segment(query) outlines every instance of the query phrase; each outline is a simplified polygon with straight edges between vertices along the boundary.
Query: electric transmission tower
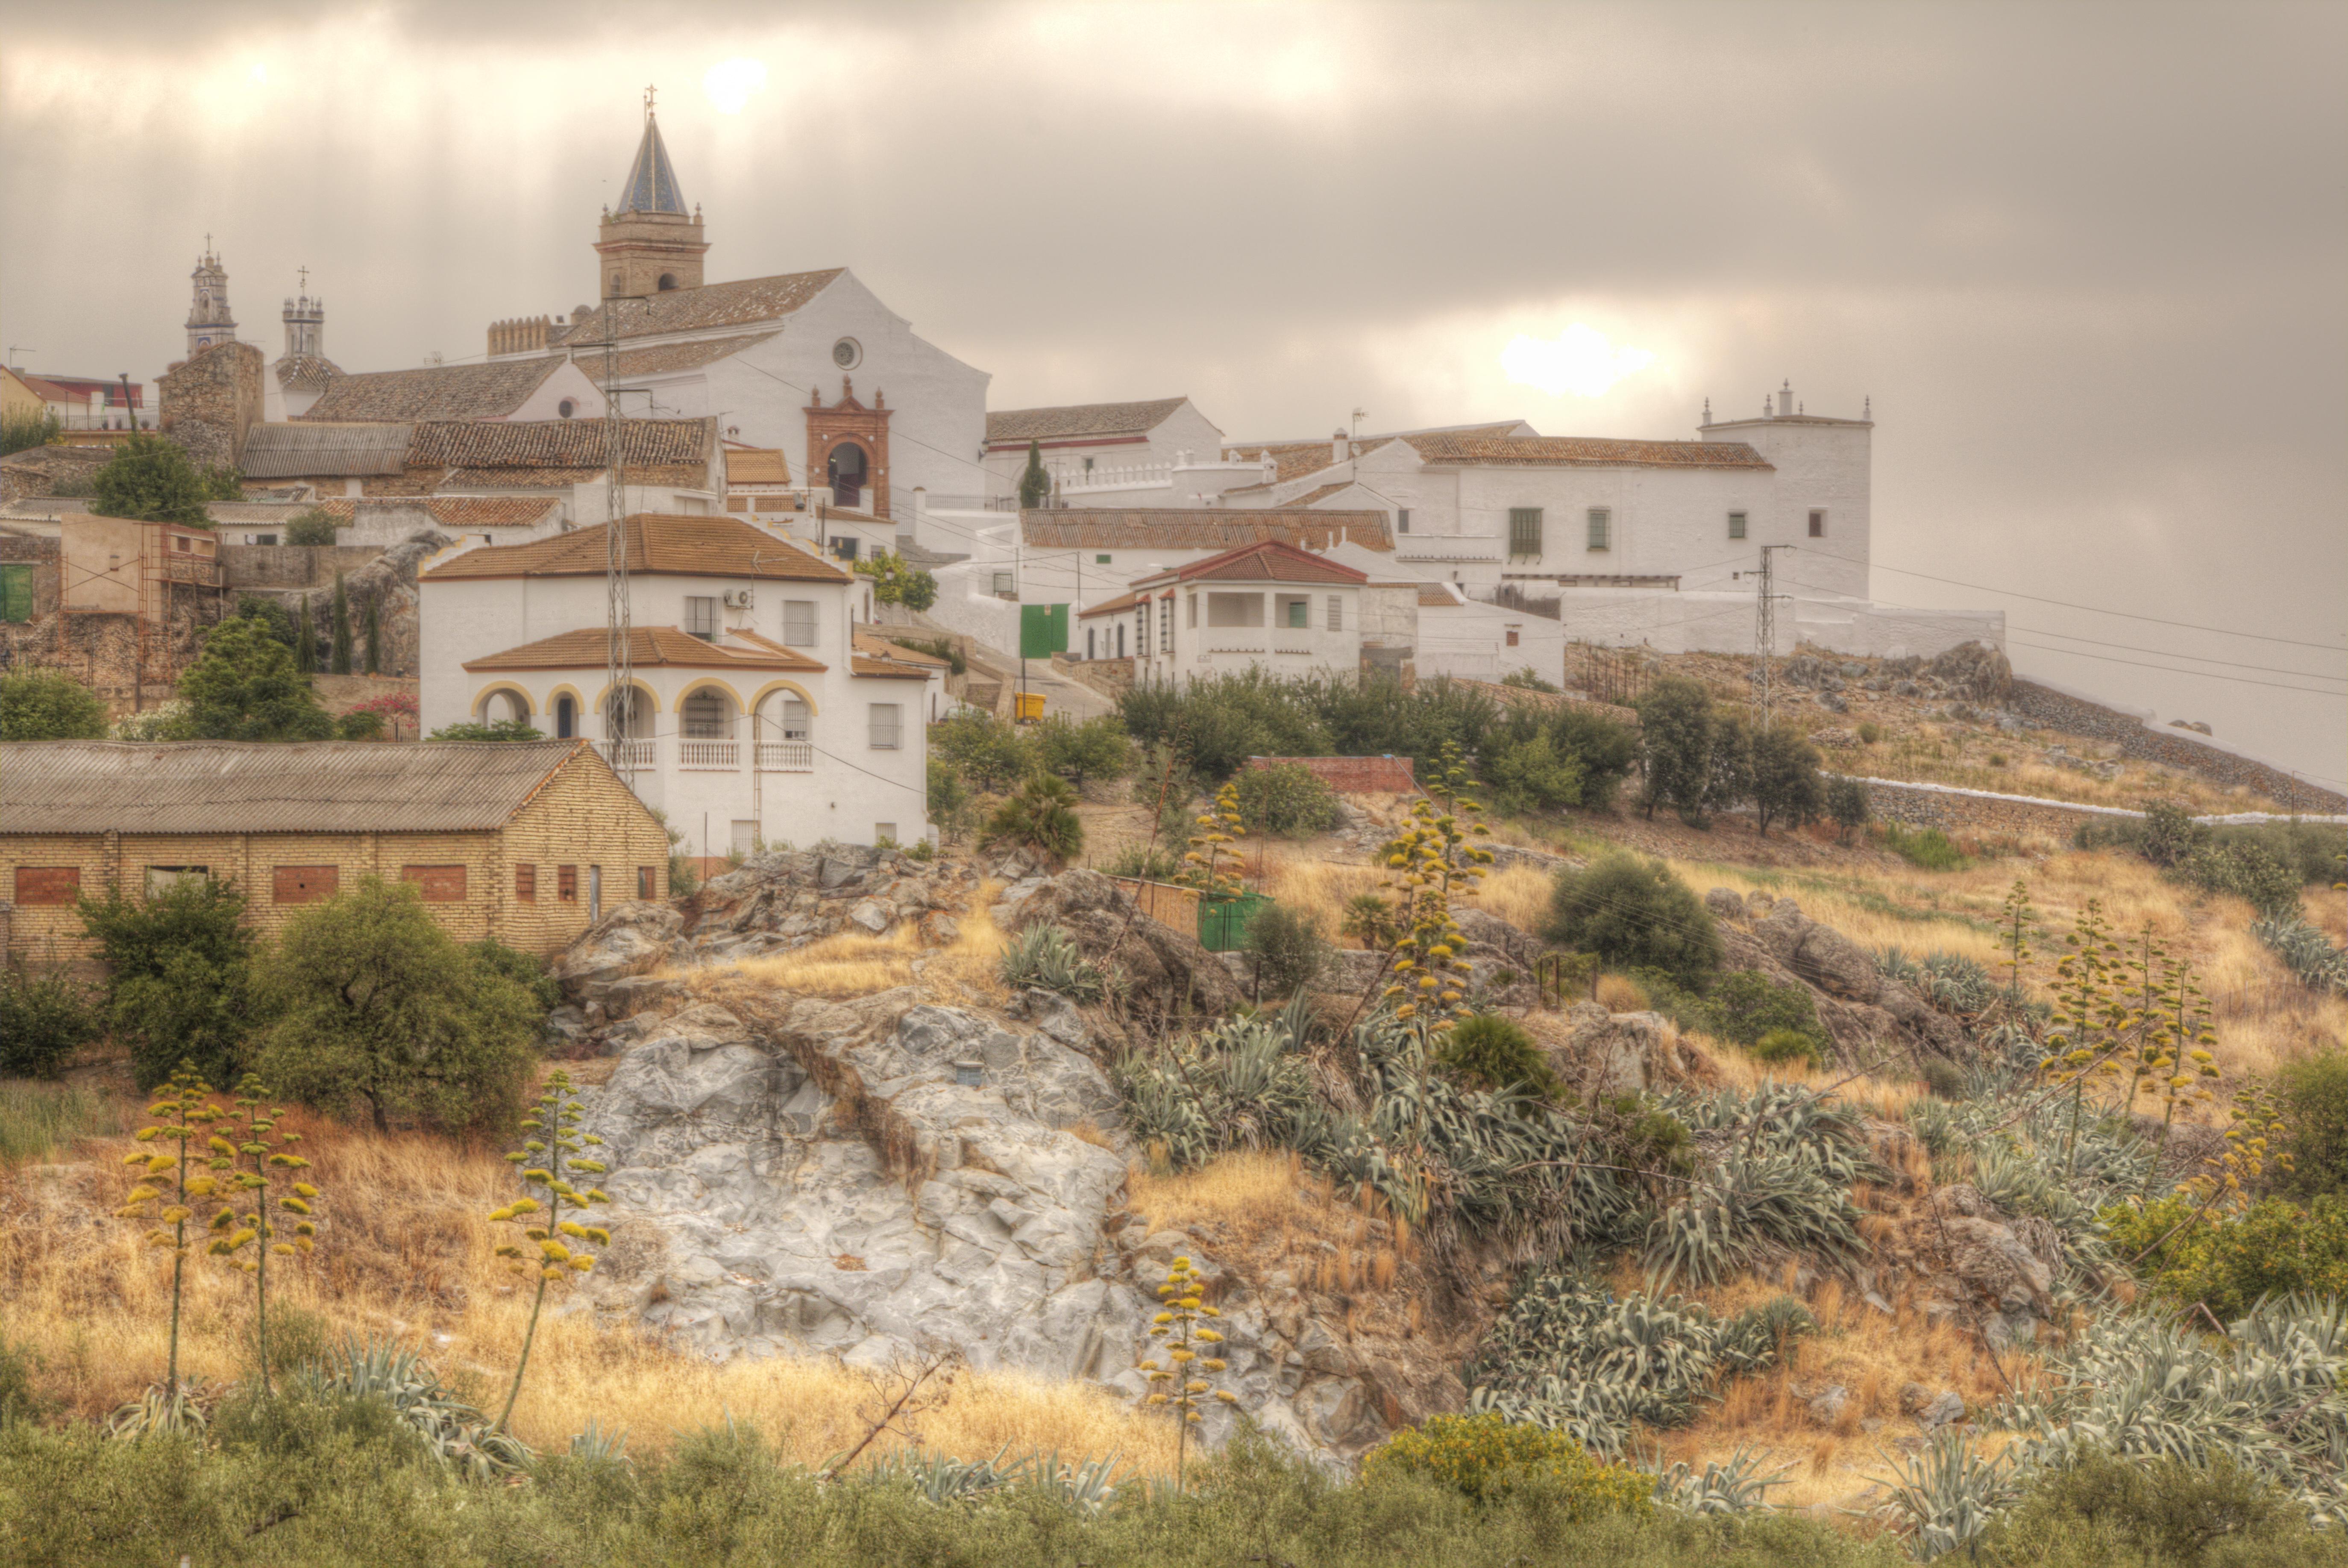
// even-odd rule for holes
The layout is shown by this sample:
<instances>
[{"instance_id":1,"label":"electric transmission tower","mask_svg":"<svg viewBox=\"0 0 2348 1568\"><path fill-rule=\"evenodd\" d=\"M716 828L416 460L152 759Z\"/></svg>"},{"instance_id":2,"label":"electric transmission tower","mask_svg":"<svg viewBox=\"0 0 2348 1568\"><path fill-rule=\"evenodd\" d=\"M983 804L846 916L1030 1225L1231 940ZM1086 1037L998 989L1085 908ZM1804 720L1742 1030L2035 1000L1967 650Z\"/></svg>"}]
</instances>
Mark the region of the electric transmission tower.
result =
<instances>
[{"instance_id":1,"label":"electric transmission tower","mask_svg":"<svg viewBox=\"0 0 2348 1568\"><path fill-rule=\"evenodd\" d=\"M619 730L618 742L613 748L613 761L633 790L634 784L637 717L632 677L632 614L625 521L623 428L620 390L616 384L616 316L621 303L615 299L604 303L603 383L606 398L607 490L607 692L606 727ZM616 727L610 722L615 714L620 717Z\"/></svg>"}]
</instances>

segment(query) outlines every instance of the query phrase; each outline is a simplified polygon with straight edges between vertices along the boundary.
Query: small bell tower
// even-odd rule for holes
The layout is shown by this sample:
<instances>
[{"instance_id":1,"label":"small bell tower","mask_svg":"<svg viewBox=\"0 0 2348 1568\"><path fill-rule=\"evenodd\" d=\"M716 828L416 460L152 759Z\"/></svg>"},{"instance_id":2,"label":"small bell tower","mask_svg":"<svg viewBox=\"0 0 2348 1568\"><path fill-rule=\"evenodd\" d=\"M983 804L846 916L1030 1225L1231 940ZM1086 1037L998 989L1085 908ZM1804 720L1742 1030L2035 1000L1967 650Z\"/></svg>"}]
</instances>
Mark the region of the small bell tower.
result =
<instances>
[{"instance_id":1,"label":"small bell tower","mask_svg":"<svg viewBox=\"0 0 2348 1568\"><path fill-rule=\"evenodd\" d=\"M226 271L207 233L205 247L191 274L191 310L186 325L190 357L219 343L236 341L236 325L228 302Z\"/></svg>"},{"instance_id":2,"label":"small bell tower","mask_svg":"<svg viewBox=\"0 0 2348 1568\"><path fill-rule=\"evenodd\" d=\"M599 255L599 299L644 298L658 293L701 287L706 245L698 207L688 212L656 122L654 106L655 89L648 86L644 98L644 131L617 208L604 211L595 249Z\"/></svg>"}]
</instances>

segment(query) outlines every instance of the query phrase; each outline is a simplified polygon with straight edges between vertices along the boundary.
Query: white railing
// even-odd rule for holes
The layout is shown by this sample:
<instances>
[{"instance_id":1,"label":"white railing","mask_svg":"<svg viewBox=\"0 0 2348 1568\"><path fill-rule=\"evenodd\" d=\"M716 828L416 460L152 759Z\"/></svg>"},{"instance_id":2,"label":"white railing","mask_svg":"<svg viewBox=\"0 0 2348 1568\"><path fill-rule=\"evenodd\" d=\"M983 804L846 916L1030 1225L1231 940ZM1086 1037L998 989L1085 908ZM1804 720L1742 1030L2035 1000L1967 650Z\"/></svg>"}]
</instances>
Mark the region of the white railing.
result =
<instances>
[{"instance_id":1,"label":"white railing","mask_svg":"<svg viewBox=\"0 0 2348 1568\"><path fill-rule=\"evenodd\" d=\"M740 767L739 743L732 739L681 738L678 742L679 769L692 770L735 770Z\"/></svg>"},{"instance_id":2,"label":"white railing","mask_svg":"<svg viewBox=\"0 0 2348 1568\"><path fill-rule=\"evenodd\" d=\"M654 769L657 763L657 741L654 738L607 740L604 744L605 753L613 767L618 771L628 772Z\"/></svg>"},{"instance_id":3,"label":"white railing","mask_svg":"<svg viewBox=\"0 0 2348 1568\"><path fill-rule=\"evenodd\" d=\"M769 772L813 772L814 751L811 743L804 741L761 741L757 744L757 767L758 770Z\"/></svg>"}]
</instances>

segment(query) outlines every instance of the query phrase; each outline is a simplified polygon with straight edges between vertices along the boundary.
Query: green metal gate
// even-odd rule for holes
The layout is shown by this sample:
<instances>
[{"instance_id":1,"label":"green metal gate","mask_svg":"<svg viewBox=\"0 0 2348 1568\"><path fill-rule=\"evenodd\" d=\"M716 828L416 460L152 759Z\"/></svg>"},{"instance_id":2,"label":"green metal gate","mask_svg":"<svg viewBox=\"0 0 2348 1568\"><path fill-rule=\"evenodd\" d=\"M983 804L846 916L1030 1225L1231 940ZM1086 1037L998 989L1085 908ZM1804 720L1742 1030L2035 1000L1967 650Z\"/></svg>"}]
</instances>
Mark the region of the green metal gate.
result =
<instances>
[{"instance_id":1,"label":"green metal gate","mask_svg":"<svg viewBox=\"0 0 2348 1568\"><path fill-rule=\"evenodd\" d=\"M1267 894L1245 893L1233 896L1200 899L1199 909L1199 940L1209 952L1241 951L1246 945L1250 930L1258 912L1273 902Z\"/></svg>"}]
</instances>

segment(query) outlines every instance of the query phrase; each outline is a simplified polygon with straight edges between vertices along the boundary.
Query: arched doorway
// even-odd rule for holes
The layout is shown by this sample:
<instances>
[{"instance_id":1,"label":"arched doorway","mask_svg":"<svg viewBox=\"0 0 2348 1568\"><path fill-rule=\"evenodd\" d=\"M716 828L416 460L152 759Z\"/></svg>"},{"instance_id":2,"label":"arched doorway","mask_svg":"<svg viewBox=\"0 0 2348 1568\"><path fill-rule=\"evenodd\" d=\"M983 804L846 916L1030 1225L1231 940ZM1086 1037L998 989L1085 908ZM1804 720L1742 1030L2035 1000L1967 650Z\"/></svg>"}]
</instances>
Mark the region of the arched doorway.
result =
<instances>
[{"instance_id":1,"label":"arched doorway","mask_svg":"<svg viewBox=\"0 0 2348 1568\"><path fill-rule=\"evenodd\" d=\"M756 727L758 748L758 766L766 771L812 771L811 715L805 700L783 691L767 696L758 705Z\"/></svg>"},{"instance_id":2,"label":"arched doorway","mask_svg":"<svg viewBox=\"0 0 2348 1568\"><path fill-rule=\"evenodd\" d=\"M869 459L863 448L852 442L844 442L833 449L827 461L827 478L833 490L833 504L848 507L860 506L863 489L869 479Z\"/></svg>"},{"instance_id":3,"label":"arched doorway","mask_svg":"<svg viewBox=\"0 0 2348 1568\"><path fill-rule=\"evenodd\" d=\"M573 738L577 733L577 707L575 699L567 694L557 698L554 707L554 721L557 738Z\"/></svg>"},{"instance_id":4,"label":"arched doorway","mask_svg":"<svg viewBox=\"0 0 2348 1568\"><path fill-rule=\"evenodd\" d=\"M494 725L505 722L528 723L530 711L526 701L520 694L510 688L499 688L485 695L480 701L478 711L479 721L486 725Z\"/></svg>"}]
</instances>

